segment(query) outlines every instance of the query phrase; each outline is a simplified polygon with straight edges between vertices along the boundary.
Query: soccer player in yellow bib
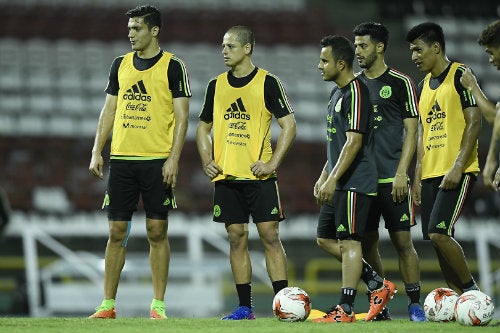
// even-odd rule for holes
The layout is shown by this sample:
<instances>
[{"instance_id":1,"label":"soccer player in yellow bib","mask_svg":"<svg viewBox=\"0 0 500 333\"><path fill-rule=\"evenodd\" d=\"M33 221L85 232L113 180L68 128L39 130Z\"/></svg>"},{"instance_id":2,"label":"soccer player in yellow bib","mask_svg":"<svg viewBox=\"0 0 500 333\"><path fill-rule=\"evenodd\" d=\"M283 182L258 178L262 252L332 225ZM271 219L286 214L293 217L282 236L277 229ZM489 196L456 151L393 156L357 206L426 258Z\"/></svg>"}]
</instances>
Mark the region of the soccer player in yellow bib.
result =
<instances>
[{"instance_id":1,"label":"soccer player in yellow bib","mask_svg":"<svg viewBox=\"0 0 500 333\"><path fill-rule=\"evenodd\" d=\"M248 248L248 224L250 215L256 226L265 251L267 270L275 293L288 285L286 258L279 236L279 223L284 217L280 200L276 176L276 171L290 148L296 135L296 124L293 112L281 81L274 75L253 65L251 58L255 43L254 33L247 27L237 26L231 28L225 33L222 43L222 54L226 65L231 69L219 75L208 84L197 130L197 144L204 172L215 184L213 218L215 222L224 223L230 243L230 262L240 305L230 314L221 319L226 320L254 319L251 296L251 264ZM274 152L271 147L271 137L270 126L274 115L281 129Z\"/></svg>"},{"instance_id":2,"label":"soccer player in yellow bib","mask_svg":"<svg viewBox=\"0 0 500 333\"><path fill-rule=\"evenodd\" d=\"M427 22L415 26L407 33L406 40L410 45L411 59L426 76L419 85L420 97L419 103L420 123L418 134L417 157L412 193L414 202L421 207L422 230L424 239L430 240L436 252L443 275L449 287L460 293L478 288L469 270L462 248L454 237L454 230L467 197L471 190L479 172L478 155L478 137L481 125L481 113L472 95L460 82L460 78L465 70L465 65L448 60L445 51L445 40L442 28L437 23Z\"/></svg>"},{"instance_id":3,"label":"soccer player in yellow bib","mask_svg":"<svg viewBox=\"0 0 500 333\"><path fill-rule=\"evenodd\" d=\"M89 170L96 177L103 179L103 160L101 152L112 130L110 169L107 192L103 206L108 209L109 237L105 252L104 299L90 318L116 318L115 301L120 275L125 262L126 247L133 213L137 209L138 199L142 195L146 216L146 227L149 244L153 287L153 299L150 310L151 319L166 319L164 299L167 281L170 256L170 249L167 235L169 210L176 207L172 189L176 186L179 159L186 135L190 92L187 70L183 62L171 53L161 50L158 39L162 23L160 12L153 6L145 5L128 11L128 35L133 51L115 59L110 70L105 103L99 119Z\"/></svg>"}]
</instances>

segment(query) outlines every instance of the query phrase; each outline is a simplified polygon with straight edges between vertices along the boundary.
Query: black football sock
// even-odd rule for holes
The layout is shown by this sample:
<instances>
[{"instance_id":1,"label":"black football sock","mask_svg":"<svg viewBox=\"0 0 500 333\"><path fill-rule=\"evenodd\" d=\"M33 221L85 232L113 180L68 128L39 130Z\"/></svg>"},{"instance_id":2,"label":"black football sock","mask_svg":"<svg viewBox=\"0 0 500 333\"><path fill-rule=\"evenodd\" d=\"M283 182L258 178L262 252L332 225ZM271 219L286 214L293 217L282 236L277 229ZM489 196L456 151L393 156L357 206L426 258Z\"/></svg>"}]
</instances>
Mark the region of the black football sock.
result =
<instances>
[{"instance_id":1,"label":"black football sock","mask_svg":"<svg viewBox=\"0 0 500 333\"><path fill-rule=\"evenodd\" d=\"M236 288L239 299L239 305L242 306L246 306L250 308L252 307L252 306L251 283L248 283L244 284L236 284Z\"/></svg>"},{"instance_id":2,"label":"black football sock","mask_svg":"<svg viewBox=\"0 0 500 333\"><path fill-rule=\"evenodd\" d=\"M475 282L473 278L472 280L471 280L463 285L462 289L463 291L464 292L472 290L479 290L479 288Z\"/></svg>"},{"instance_id":3,"label":"black football sock","mask_svg":"<svg viewBox=\"0 0 500 333\"><path fill-rule=\"evenodd\" d=\"M353 309L354 301L356 296L357 290L353 288L342 288L341 293L340 301L339 303L346 313L350 315L352 313Z\"/></svg>"},{"instance_id":4,"label":"black football sock","mask_svg":"<svg viewBox=\"0 0 500 333\"><path fill-rule=\"evenodd\" d=\"M373 291L379 289L383 286L383 281L384 279L375 271L373 269L370 265L363 260L363 266L362 271L361 278L365 283L366 284L369 291Z\"/></svg>"},{"instance_id":5,"label":"black football sock","mask_svg":"<svg viewBox=\"0 0 500 333\"><path fill-rule=\"evenodd\" d=\"M409 300L409 304L420 303L421 289L420 281L416 283L412 283L406 284L405 282L405 290Z\"/></svg>"},{"instance_id":6,"label":"black football sock","mask_svg":"<svg viewBox=\"0 0 500 333\"><path fill-rule=\"evenodd\" d=\"M274 294L277 294L279 291L288 286L288 280L279 280L272 282L272 283Z\"/></svg>"}]
</instances>

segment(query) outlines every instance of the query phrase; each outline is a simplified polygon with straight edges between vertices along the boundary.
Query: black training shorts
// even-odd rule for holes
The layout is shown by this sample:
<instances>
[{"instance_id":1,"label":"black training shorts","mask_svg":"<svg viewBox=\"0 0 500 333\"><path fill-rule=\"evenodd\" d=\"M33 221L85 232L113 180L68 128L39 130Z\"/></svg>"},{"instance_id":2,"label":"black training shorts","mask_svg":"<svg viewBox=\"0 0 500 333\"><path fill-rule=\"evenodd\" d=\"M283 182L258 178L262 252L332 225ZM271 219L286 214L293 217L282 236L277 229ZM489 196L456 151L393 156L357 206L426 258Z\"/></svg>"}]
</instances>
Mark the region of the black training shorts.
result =
<instances>
[{"instance_id":1,"label":"black training shorts","mask_svg":"<svg viewBox=\"0 0 500 333\"><path fill-rule=\"evenodd\" d=\"M444 190L439 187L442 181L443 177L439 177L422 180L421 201L421 217L423 238L429 240L428 234L433 233L444 234L453 237L454 235L455 224L460 216L463 206L475 183L476 177L474 174L468 173L462 175L461 181L455 189L451 190Z\"/></svg>"},{"instance_id":2,"label":"black training shorts","mask_svg":"<svg viewBox=\"0 0 500 333\"><path fill-rule=\"evenodd\" d=\"M166 220L169 209L176 207L175 199L173 195L171 187L163 185L163 180L162 169L165 159L150 160L120 160L112 159L110 162L110 170L107 191L104 204L108 212L108 219L111 221L130 221L133 213L136 209L141 195L147 218L153 219Z\"/></svg>"},{"instance_id":3,"label":"black training shorts","mask_svg":"<svg viewBox=\"0 0 500 333\"><path fill-rule=\"evenodd\" d=\"M391 232L404 231L409 231L411 227L416 224L415 220L413 203L411 197L411 192L408 187L408 194L402 202L398 203L394 203L392 196L392 183L378 184L377 196L374 198L368 218L366 232L370 232L377 231L379 227L380 217L382 216L384 220L386 229Z\"/></svg>"},{"instance_id":4,"label":"black training shorts","mask_svg":"<svg viewBox=\"0 0 500 333\"><path fill-rule=\"evenodd\" d=\"M366 227L367 219L374 196L348 191L344 191L336 190L333 199L331 203L322 205L319 216L317 228L317 238L334 239L361 238L364 236Z\"/></svg>"},{"instance_id":5,"label":"black training shorts","mask_svg":"<svg viewBox=\"0 0 500 333\"><path fill-rule=\"evenodd\" d=\"M254 223L276 221L280 221L285 218L280 201L279 191L276 178L264 180L221 180L215 182L213 217L213 221L231 224L234 223L248 223L251 215Z\"/></svg>"}]
</instances>

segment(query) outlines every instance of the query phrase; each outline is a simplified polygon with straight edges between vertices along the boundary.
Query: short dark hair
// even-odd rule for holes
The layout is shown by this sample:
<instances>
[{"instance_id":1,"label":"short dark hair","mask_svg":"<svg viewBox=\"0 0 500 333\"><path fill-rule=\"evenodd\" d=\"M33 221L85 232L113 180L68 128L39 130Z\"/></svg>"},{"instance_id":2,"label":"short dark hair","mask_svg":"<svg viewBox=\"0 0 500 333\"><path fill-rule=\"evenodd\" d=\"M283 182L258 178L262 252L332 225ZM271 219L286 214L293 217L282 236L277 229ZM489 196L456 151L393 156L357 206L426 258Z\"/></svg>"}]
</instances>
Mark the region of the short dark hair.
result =
<instances>
[{"instance_id":1,"label":"short dark hair","mask_svg":"<svg viewBox=\"0 0 500 333\"><path fill-rule=\"evenodd\" d=\"M148 27L149 30L156 26L161 30L162 24L162 18L159 10L155 7L151 5L142 5L132 9L128 10L126 13L127 17L131 18L136 17L143 17L144 22Z\"/></svg>"},{"instance_id":2,"label":"short dark hair","mask_svg":"<svg viewBox=\"0 0 500 333\"><path fill-rule=\"evenodd\" d=\"M354 47L353 43L345 37L341 36L328 35L322 38L320 42L321 47L326 47L331 46L333 56L336 62L337 61L341 60L345 61L348 67L352 68L355 54Z\"/></svg>"},{"instance_id":3,"label":"short dark hair","mask_svg":"<svg viewBox=\"0 0 500 333\"><path fill-rule=\"evenodd\" d=\"M484 46L493 46L495 47L500 46L500 20L496 20L485 28L480 35L477 41L479 45Z\"/></svg>"},{"instance_id":4,"label":"short dark hair","mask_svg":"<svg viewBox=\"0 0 500 333\"><path fill-rule=\"evenodd\" d=\"M410 43L417 39L420 39L429 45L435 42L439 43L443 51L445 51L445 45L444 34L441 26L435 23L431 22L427 22L416 25L408 32L406 36L406 41Z\"/></svg>"},{"instance_id":5,"label":"short dark hair","mask_svg":"<svg viewBox=\"0 0 500 333\"><path fill-rule=\"evenodd\" d=\"M247 44L251 44L251 49L250 53L253 53L253 49L255 45L255 37L253 32L249 27L245 26L233 26L227 31L230 32L235 32L237 41L243 46Z\"/></svg>"},{"instance_id":6,"label":"short dark hair","mask_svg":"<svg viewBox=\"0 0 500 333\"><path fill-rule=\"evenodd\" d=\"M387 28L383 25L379 23L375 22L365 22L358 25L354 28L353 32L355 36L364 36L369 35L371 40L377 43L382 42L384 45L384 52L386 49L388 44L389 32Z\"/></svg>"}]
</instances>

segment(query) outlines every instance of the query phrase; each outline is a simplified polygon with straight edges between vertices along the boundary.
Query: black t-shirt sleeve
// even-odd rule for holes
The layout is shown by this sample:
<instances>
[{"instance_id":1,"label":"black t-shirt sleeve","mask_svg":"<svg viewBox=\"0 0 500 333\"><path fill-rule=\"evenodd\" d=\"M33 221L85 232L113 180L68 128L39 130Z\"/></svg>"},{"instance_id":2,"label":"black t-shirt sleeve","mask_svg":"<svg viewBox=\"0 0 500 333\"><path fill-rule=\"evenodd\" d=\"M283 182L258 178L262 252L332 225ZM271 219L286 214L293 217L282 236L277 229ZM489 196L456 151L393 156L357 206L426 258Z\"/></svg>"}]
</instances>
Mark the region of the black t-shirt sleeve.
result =
<instances>
[{"instance_id":1,"label":"black t-shirt sleeve","mask_svg":"<svg viewBox=\"0 0 500 333\"><path fill-rule=\"evenodd\" d=\"M402 119L413 118L417 118L419 115L419 106L418 95L417 90L413 82L410 77L401 78L398 82L399 84L399 90L400 102L399 100L400 105L401 115Z\"/></svg>"},{"instance_id":2,"label":"black t-shirt sleeve","mask_svg":"<svg viewBox=\"0 0 500 333\"><path fill-rule=\"evenodd\" d=\"M459 94L462 107L463 110L470 107L476 107L477 105L476 101L475 100L470 91L461 84L460 79L462 76L465 70L465 66L459 66L456 71L455 73L454 80L454 85L457 92Z\"/></svg>"},{"instance_id":3,"label":"black t-shirt sleeve","mask_svg":"<svg viewBox=\"0 0 500 333\"><path fill-rule=\"evenodd\" d=\"M199 119L205 122L209 123L213 122L213 117L214 99L216 82L216 78L214 78L208 84L206 89L204 101L201 112L199 114Z\"/></svg>"},{"instance_id":4,"label":"black t-shirt sleeve","mask_svg":"<svg viewBox=\"0 0 500 333\"><path fill-rule=\"evenodd\" d=\"M267 74L265 79L264 86L264 95L266 108L277 118L281 118L294 112L293 108L291 106L285 91L284 87L278 77L271 74Z\"/></svg>"},{"instance_id":5,"label":"black t-shirt sleeve","mask_svg":"<svg viewBox=\"0 0 500 333\"><path fill-rule=\"evenodd\" d=\"M125 56L120 56L116 58L115 58L110 68L108 82L108 84L105 90L106 94L117 96L118 94L119 89L118 74L118 70L122 61L124 57Z\"/></svg>"},{"instance_id":6,"label":"black t-shirt sleeve","mask_svg":"<svg viewBox=\"0 0 500 333\"><path fill-rule=\"evenodd\" d=\"M369 98L369 93L368 88L358 79L356 79L350 83L350 89L344 89L345 93L342 100L342 106L347 112L345 113L347 122L346 132L352 131L362 133L368 133L370 130L370 124L372 116L372 105Z\"/></svg>"},{"instance_id":7,"label":"black t-shirt sleeve","mask_svg":"<svg viewBox=\"0 0 500 333\"><path fill-rule=\"evenodd\" d=\"M173 98L186 97L191 97L191 90L190 88L188 72L186 67L182 60L174 56L170 60L167 73L168 77L169 87L172 93Z\"/></svg>"}]
</instances>

